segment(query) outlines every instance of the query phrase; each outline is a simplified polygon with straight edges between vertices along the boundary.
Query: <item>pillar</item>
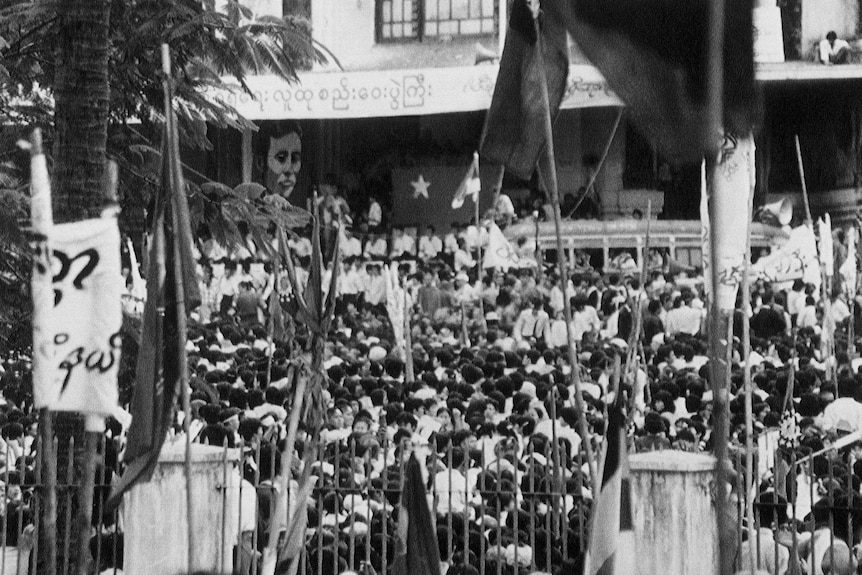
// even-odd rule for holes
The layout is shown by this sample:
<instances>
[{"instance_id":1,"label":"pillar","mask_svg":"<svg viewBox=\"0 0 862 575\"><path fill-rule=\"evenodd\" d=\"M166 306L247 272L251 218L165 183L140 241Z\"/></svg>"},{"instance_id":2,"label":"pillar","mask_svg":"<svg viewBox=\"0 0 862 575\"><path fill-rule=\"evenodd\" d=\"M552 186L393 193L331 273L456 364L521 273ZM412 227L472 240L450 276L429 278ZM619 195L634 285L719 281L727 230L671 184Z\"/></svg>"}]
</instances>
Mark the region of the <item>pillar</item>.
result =
<instances>
[{"instance_id":1,"label":"pillar","mask_svg":"<svg viewBox=\"0 0 862 575\"><path fill-rule=\"evenodd\" d=\"M127 575L174 575L187 572L187 528L188 524L184 464L184 442L164 447L151 481L134 486L124 498L123 516L125 527L124 556L123 572ZM225 450L217 447L194 444L192 450L193 517L191 523L194 529L194 563L192 571L229 575L233 570L233 548L237 541L240 475L238 450Z\"/></svg>"},{"instance_id":2,"label":"pillar","mask_svg":"<svg viewBox=\"0 0 862 575\"><path fill-rule=\"evenodd\" d=\"M677 451L662 451L634 454L629 457L630 480L635 541L636 575L719 575L718 562L718 527L714 502L715 458L710 455L688 453Z\"/></svg>"}]
</instances>

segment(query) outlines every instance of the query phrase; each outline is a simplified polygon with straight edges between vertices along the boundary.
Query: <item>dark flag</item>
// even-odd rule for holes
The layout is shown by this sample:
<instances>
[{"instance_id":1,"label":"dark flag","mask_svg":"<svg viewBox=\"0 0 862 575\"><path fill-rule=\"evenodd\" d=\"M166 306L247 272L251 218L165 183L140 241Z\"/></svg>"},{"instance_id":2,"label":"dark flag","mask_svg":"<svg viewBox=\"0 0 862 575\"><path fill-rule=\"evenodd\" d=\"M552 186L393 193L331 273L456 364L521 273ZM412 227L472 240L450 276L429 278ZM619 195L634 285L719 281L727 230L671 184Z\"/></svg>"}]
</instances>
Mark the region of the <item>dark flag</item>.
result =
<instances>
[{"instance_id":1,"label":"dark flag","mask_svg":"<svg viewBox=\"0 0 862 575\"><path fill-rule=\"evenodd\" d=\"M175 275L177 255L181 262L183 292L182 296L186 310L193 309L200 301L191 246L192 238L188 208L179 167L178 147L166 128L162 157L162 184L154 203L151 231L151 242L147 270L147 298L144 309L140 344L137 361L135 387L130 410L132 417L124 456L125 470L108 503L110 507L119 504L124 493L140 481L148 481L154 471L160 452L173 421L183 373L187 368L185 354L178 351L185 347L186 333L181 329Z\"/></svg>"},{"instance_id":2,"label":"dark flag","mask_svg":"<svg viewBox=\"0 0 862 575\"><path fill-rule=\"evenodd\" d=\"M522 179L529 180L545 144L544 118L546 114L556 117L565 92L569 65L567 35L564 25L565 19L555 13L565 5L552 2L540 16L538 28L526 0L514 0L504 47L492 101L486 117L480 147L480 155L489 162L505 165L508 171ZM549 107L544 107L540 89L543 82L548 83Z\"/></svg>"},{"instance_id":3,"label":"dark flag","mask_svg":"<svg viewBox=\"0 0 862 575\"><path fill-rule=\"evenodd\" d=\"M419 463L414 453L412 454L405 468L405 476L398 513L398 536L393 568L393 575L440 575L440 560L436 532L432 523Z\"/></svg>"},{"instance_id":4,"label":"dark flag","mask_svg":"<svg viewBox=\"0 0 862 575\"><path fill-rule=\"evenodd\" d=\"M709 0L550 0L565 5L559 14L567 19L567 27L583 52L604 76L613 90L626 104L633 120L667 157L677 160L699 161L705 153L718 152L724 135L711 132L708 91L709 63ZM752 130L755 114L752 0L726 0L723 60L723 129L741 134Z\"/></svg>"},{"instance_id":5,"label":"dark flag","mask_svg":"<svg viewBox=\"0 0 862 575\"><path fill-rule=\"evenodd\" d=\"M584 571L585 575L606 575L634 573L634 539L625 428L626 419L619 405L615 404L609 407L607 435L601 473L601 486L594 508L592 526Z\"/></svg>"}]
</instances>

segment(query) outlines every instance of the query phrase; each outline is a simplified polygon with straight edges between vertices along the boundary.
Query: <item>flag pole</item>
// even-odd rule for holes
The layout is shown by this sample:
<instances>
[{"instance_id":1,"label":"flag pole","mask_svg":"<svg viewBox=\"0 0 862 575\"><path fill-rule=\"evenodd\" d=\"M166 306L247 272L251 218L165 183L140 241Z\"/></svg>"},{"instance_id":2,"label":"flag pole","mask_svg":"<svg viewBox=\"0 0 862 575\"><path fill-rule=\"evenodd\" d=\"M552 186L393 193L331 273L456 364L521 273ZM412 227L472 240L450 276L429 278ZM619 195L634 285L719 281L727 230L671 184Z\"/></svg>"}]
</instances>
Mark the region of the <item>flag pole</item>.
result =
<instances>
[{"instance_id":1,"label":"flag pole","mask_svg":"<svg viewBox=\"0 0 862 575\"><path fill-rule=\"evenodd\" d=\"M729 384L729 371L725 351L730 342L726 340L733 317L721 309L718 297L720 278L717 256L718 252L719 225L717 201L708 201L708 216L710 225L709 244L711 257L710 274L711 295L710 302L711 317L709 339L710 361L709 377L714 396L714 434L713 449L716 460L716 507L719 544L719 573L732 573L734 529L728 497L728 449L729 417L728 406ZM714 137L720 142L723 132L725 0L712 0L708 5L708 67L707 84L708 104L707 137ZM709 188L713 194L717 188L715 182L719 157L715 155L707 160Z\"/></svg>"},{"instance_id":2,"label":"flag pole","mask_svg":"<svg viewBox=\"0 0 862 575\"><path fill-rule=\"evenodd\" d=\"M163 84L165 103L165 118L167 130L167 144L166 155L163 159L170 171L168 180L171 184L167 199L171 208L171 220L173 231L173 268L176 304L176 316L178 337L176 350L179 360L179 383L184 414L183 425L185 440L185 455L184 460L186 495L187 529L187 568L190 573L194 571L194 512L192 486L191 446L190 423L191 416L189 383L185 344L187 324L181 250L179 242L183 239L179 233L180 224L175 195L184 193L180 168L176 121L172 105L171 72L170 50L168 44L162 44L161 48L162 70L164 75Z\"/></svg>"},{"instance_id":3,"label":"flag pole","mask_svg":"<svg viewBox=\"0 0 862 575\"><path fill-rule=\"evenodd\" d=\"M599 484L596 461L593 453L592 438L586 418L584 402L580 383L578 359L575 350L572 329L572 312L570 299L566 295L570 275L561 237L561 214L558 189L553 138L552 121L550 114L548 89L546 79L540 78L540 95L544 112L545 154L538 159L547 164L546 171L540 168L540 173L548 190L553 210L558 264L560 269L561 285L564 296L564 314L566 325L567 343L572 380L575 390L575 398L578 415L578 427L585 450L589 468L593 497L597 497L599 492ZM537 20L533 22L540 44L542 39ZM540 63L539 67L544 77L544 65ZM542 59L542 51L538 48L537 55Z\"/></svg>"},{"instance_id":4,"label":"flag pole","mask_svg":"<svg viewBox=\"0 0 862 575\"><path fill-rule=\"evenodd\" d=\"M754 522L752 489L754 478L753 410L752 383L750 359L751 351L750 328L749 322L751 307L750 271L751 263L751 247L750 234L747 235L743 267L743 273L740 285L742 309L742 338L744 367L745 437L745 509L749 541L755 541L755 522ZM756 572L755 553L749 553L750 566L751 574Z\"/></svg>"},{"instance_id":5,"label":"flag pole","mask_svg":"<svg viewBox=\"0 0 862 575\"><path fill-rule=\"evenodd\" d=\"M54 436L52 414L46 406L39 411L39 431L41 438L42 450L40 454L44 476L44 503L39 536L44 539L45 573L57 573L57 462L54 450ZM50 183L47 177L41 130L37 127L32 133L30 141L31 169L31 222L36 244L41 244L40 249L43 265L50 265L50 245L48 241L53 221L51 207ZM43 368L37 364L42 360L37 352L34 356L34 378L44 377L47 367ZM34 300L33 326L40 323L37 318L38 314L47 315L48 310L41 308L39 303ZM35 185L35 179L45 176L45 181L43 186ZM45 276L48 285L43 288L51 291L50 277Z\"/></svg>"}]
</instances>

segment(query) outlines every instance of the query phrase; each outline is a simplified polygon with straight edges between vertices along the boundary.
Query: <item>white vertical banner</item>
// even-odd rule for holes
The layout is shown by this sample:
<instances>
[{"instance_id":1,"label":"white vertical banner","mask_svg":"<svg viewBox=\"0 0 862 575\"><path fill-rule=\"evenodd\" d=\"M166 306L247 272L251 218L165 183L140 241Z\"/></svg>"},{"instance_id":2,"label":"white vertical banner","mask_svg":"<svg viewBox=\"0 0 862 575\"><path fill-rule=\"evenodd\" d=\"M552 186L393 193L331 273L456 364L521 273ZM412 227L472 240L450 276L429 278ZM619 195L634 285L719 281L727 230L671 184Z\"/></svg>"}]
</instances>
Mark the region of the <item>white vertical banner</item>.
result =
<instances>
[{"instance_id":1,"label":"white vertical banner","mask_svg":"<svg viewBox=\"0 0 862 575\"><path fill-rule=\"evenodd\" d=\"M842 277L844 292L850 300L855 298L857 286L857 260L856 256L857 246L857 230L855 225L848 227L846 234L847 238L847 256L839 271Z\"/></svg>"},{"instance_id":2,"label":"white vertical banner","mask_svg":"<svg viewBox=\"0 0 862 575\"><path fill-rule=\"evenodd\" d=\"M832 234L831 218L829 213L826 213L824 217L817 221L819 237L819 259L821 267L823 267L826 277L831 278L834 274L834 250Z\"/></svg>"},{"instance_id":3,"label":"white vertical banner","mask_svg":"<svg viewBox=\"0 0 862 575\"><path fill-rule=\"evenodd\" d=\"M752 202L756 179L755 168L755 146L752 134L741 137L726 133L715 171L711 182L706 182L705 162L702 168L702 187L701 216L703 233L705 286L710 284L710 265L717 265L719 277L717 303L722 311L733 311L743 272L747 238L750 232ZM710 230L708 202L715 202L716 230ZM716 254L710 254L710 233L716 233Z\"/></svg>"},{"instance_id":4,"label":"white vertical banner","mask_svg":"<svg viewBox=\"0 0 862 575\"><path fill-rule=\"evenodd\" d=\"M41 315L40 326L34 328L34 347L36 356L41 358L46 368L39 378L34 378L34 395L36 408L106 415L111 414L118 402L117 376L121 350L120 330L122 322L121 299L123 288L120 259L120 235L115 218L101 218L54 226L50 236L51 252L51 269L34 269L45 282L45 275L50 274L53 300L50 312Z\"/></svg>"},{"instance_id":5,"label":"white vertical banner","mask_svg":"<svg viewBox=\"0 0 862 575\"><path fill-rule=\"evenodd\" d=\"M33 266L31 280L31 290L33 302L32 324L34 345L32 375L36 407L46 406L46 401L41 395L40 390L42 382L46 382L51 376L52 366L48 348L35 344L52 337L49 325L54 298L52 285L50 245L49 240L53 226L50 179L48 174L45 155L39 149L31 155L31 223L36 236L34 247Z\"/></svg>"}]
</instances>

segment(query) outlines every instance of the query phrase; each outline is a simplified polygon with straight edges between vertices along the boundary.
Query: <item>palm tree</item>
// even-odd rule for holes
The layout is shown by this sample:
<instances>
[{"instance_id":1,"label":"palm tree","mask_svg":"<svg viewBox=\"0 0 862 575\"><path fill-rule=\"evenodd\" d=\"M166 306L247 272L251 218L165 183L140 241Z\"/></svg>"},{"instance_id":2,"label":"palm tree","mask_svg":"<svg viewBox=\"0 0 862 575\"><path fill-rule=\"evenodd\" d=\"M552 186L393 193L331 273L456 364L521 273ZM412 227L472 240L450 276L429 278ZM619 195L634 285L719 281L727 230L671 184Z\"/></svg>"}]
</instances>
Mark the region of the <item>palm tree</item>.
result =
<instances>
[{"instance_id":1,"label":"palm tree","mask_svg":"<svg viewBox=\"0 0 862 575\"><path fill-rule=\"evenodd\" d=\"M206 148L206 122L221 126L252 127L226 103L206 93L206 88L224 86L223 76L232 76L246 91L245 76L249 73L274 73L288 80L297 80L297 70L325 58L323 51L312 43L309 25L299 18L264 18L253 21L251 13L234 0L228 1L223 12L216 11L212 0L68 0L58 1L0 0L0 95L19 83L27 90L36 83L50 87L54 98L53 106L25 106L30 120L53 128L53 205L56 223L72 222L98 216L110 199L106 194L109 126L122 127L131 116L151 125L161 122L160 44L169 43L175 58L172 75L176 80L176 108L184 143ZM76 539L89 536L88 524L68 525L68 518L76 517L76 499L67 491L60 491L59 509L48 511L42 518L39 573L86 572L89 560ZM54 422L46 412L40 420L44 445L51 446L54 425L59 446L57 454L42 448L43 468L46 472L56 468L58 478L80 477L83 419L74 414L56 414ZM57 555L46 553L48 538L61 537Z\"/></svg>"}]
</instances>

